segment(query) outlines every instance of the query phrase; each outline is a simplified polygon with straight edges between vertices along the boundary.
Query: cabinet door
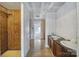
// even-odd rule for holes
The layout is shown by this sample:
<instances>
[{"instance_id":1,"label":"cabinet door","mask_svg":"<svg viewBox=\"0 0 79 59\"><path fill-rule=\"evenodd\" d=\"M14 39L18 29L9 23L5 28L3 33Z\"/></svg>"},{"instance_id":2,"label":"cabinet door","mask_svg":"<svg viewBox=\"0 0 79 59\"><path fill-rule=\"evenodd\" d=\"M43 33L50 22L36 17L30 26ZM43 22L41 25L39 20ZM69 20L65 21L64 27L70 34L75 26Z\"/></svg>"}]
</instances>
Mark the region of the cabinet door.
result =
<instances>
[{"instance_id":1,"label":"cabinet door","mask_svg":"<svg viewBox=\"0 0 79 59\"><path fill-rule=\"evenodd\" d=\"M56 56L61 57L62 55L62 50L61 46L57 43L55 41L55 47L56 45L55 50Z\"/></svg>"},{"instance_id":2,"label":"cabinet door","mask_svg":"<svg viewBox=\"0 0 79 59\"><path fill-rule=\"evenodd\" d=\"M50 37L48 35L48 42L49 48L51 43L50 41Z\"/></svg>"},{"instance_id":3,"label":"cabinet door","mask_svg":"<svg viewBox=\"0 0 79 59\"><path fill-rule=\"evenodd\" d=\"M50 44L52 52L53 52L53 42L52 37L50 41L51 43Z\"/></svg>"},{"instance_id":4,"label":"cabinet door","mask_svg":"<svg viewBox=\"0 0 79 59\"><path fill-rule=\"evenodd\" d=\"M53 39L53 53L55 57L56 55L56 43Z\"/></svg>"}]
</instances>

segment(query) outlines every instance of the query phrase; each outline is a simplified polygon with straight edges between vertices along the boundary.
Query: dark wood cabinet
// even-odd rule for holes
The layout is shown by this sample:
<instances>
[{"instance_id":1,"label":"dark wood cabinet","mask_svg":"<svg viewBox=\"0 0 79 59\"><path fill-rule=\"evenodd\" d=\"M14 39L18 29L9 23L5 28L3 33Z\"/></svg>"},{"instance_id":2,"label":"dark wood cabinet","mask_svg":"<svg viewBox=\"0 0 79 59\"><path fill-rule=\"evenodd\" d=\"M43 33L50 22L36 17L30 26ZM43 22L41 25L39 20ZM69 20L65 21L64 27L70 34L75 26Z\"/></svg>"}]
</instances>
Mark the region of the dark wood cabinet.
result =
<instances>
[{"instance_id":1,"label":"dark wood cabinet","mask_svg":"<svg viewBox=\"0 0 79 59\"><path fill-rule=\"evenodd\" d=\"M51 50L54 56L59 57L76 57L76 54L74 54L73 50L66 47L60 44L61 43L57 40L55 40L50 36L48 36L48 43L49 47Z\"/></svg>"},{"instance_id":2,"label":"dark wood cabinet","mask_svg":"<svg viewBox=\"0 0 79 59\"><path fill-rule=\"evenodd\" d=\"M62 56L63 52L62 48L54 39L53 42L53 50L54 48L53 53L54 55L60 57L58 56Z\"/></svg>"},{"instance_id":3,"label":"dark wood cabinet","mask_svg":"<svg viewBox=\"0 0 79 59\"><path fill-rule=\"evenodd\" d=\"M48 44L50 48L51 46L50 45L51 41L50 40L50 36L48 36Z\"/></svg>"}]
</instances>

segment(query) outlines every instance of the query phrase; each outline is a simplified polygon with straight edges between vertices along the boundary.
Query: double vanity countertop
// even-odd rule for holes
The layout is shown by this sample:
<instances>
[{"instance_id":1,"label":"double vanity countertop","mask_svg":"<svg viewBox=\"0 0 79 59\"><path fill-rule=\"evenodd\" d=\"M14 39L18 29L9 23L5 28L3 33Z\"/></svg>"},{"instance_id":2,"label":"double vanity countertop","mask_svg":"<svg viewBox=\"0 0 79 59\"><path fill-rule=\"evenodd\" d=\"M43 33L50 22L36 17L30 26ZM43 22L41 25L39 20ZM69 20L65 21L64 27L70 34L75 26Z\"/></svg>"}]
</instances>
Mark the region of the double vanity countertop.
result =
<instances>
[{"instance_id":1,"label":"double vanity countertop","mask_svg":"<svg viewBox=\"0 0 79 59\"><path fill-rule=\"evenodd\" d=\"M74 43L69 40L67 40L61 37L54 36L50 35L50 39L51 37L54 41L55 39L55 43L56 42L63 47L70 52L72 52L72 54L76 54L76 48L77 50L76 45L76 43Z\"/></svg>"}]
</instances>

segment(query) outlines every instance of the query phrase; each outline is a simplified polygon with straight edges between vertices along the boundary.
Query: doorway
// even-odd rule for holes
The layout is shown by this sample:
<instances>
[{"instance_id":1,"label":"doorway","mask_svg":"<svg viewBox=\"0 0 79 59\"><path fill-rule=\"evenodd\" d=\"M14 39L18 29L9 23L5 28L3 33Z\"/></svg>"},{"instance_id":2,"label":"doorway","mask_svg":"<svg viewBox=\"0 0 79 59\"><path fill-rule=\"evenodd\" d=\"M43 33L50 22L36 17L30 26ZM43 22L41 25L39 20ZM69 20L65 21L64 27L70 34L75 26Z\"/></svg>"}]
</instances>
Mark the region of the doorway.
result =
<instances>
[{"instance_id":1,"label":"doorway","mask_svg":"<svg viewBox=\"0 0 79 59\"><path fill-rule=\"evenodd\" d=\"M1 42L0 47L1 48L0 51L1 55L0 56L3 57L20 57L21 55L20 51L21 53L21 37L20 39L21 35L21 32L20 34L21 29L19 28L21 28L20 24L21 26L20 19L21 21L20 17L21 19L21 15L20 11L21 13L20 9L9 9L4 5L7 4L7 6L12 5L15 6L16 4L16 7L18 3L0 3L0 10L1 8L0 13L0 44ZM20 6L20 5L19 4L19 6ZM14 4L15 4L15 5L14 5Z\"/></svg>"},{"instance_id":2,"label":"doorway","mask_svg":"<svg viewBox=\"0 0 79 59\"><path fill-rule=\"evenodd\" d=\"M34 40L32 40L31 44L32 42L34 46L33 49L34 51L39 50L43 48L45 48L45 20L41 19L35 19L33 24L35 25L33 25L34 29Z\"/></svg>"},{"instance_id":3,"label":"doorway","mask_svg":"<svg viewBox=\"0 0 79 59\"><path fill-rule=\"evenodd\" d=\"M40 47L41 43L41 21L39 19L35 19L37 20L34 20L34 50L39 49L40 49L41 45Z\"/></svg>"}]
</instances>

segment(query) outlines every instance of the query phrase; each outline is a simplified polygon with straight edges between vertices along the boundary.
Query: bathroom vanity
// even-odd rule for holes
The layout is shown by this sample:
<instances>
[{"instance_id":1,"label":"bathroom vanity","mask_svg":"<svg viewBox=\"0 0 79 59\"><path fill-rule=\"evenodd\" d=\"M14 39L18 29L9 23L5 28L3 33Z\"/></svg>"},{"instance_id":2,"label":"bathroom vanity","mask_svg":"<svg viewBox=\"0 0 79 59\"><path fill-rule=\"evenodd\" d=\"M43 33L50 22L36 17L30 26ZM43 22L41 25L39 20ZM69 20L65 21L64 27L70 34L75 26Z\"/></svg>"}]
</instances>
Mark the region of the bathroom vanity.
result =
<instances>
[{"instance_id":1,"label":"bathroom vanity","mask_svg":"<svg viewBox=\"0 0 79 59\"><path fill-rule=\"evenodd\" d=\"M48 44L51 50L54 55L54 56L59 57L76 57L76 50L68 47L62 44L63 40L64 41L66 40L62 38L58 38L56 39L49 35L48 38Z\"/></svg>"}]
</instances>

